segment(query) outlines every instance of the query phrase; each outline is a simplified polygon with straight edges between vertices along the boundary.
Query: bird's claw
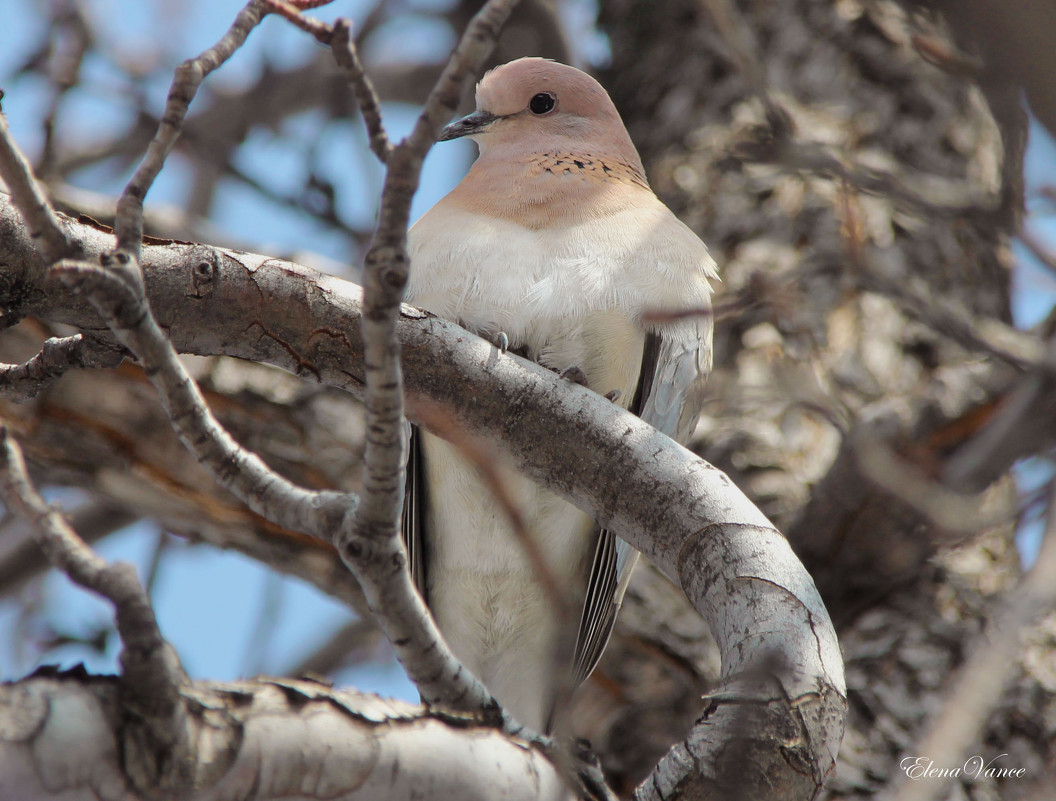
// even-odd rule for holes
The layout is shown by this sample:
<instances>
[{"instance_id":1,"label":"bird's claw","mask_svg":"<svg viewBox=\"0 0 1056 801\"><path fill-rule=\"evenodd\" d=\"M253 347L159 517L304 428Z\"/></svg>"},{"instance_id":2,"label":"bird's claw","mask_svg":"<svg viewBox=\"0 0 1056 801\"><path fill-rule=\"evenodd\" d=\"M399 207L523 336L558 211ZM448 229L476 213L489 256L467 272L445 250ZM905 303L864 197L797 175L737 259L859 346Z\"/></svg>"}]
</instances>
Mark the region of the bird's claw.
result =
<instances>
[{"instance_id":1,"label":"bird's claw","mask_svg":"<svg viewBox=\"0 0 1056 801\"><path fill-rule=\"evenodd\" d=\"M509 338L505 332L499 332L495 338L495 346L497 347L501 354L505 355L509 347Z\"/></svg>"},{"instance_id":2,"label":"bird's claw","mask_svg":"<svg viewBox=\"0 0 1056 801\"><path fill-rule=\"evenodd\" d=\"M622 395L622 391L618 389L614 389L604 395L605 398L611 402L616 402Z\"/></svg>"},{"instance_id":3,"label":"bird's claw","mask_svg":"<svg viewBox=\"0 0 1056 801\"><path fill-rule=\"evenodd\" d=\"M559 375L562 379L570 380L585 387L589 387L588 381L586 375L582 369L578 365L573 365L561 371Z\"/></svg>"}]
</instances>

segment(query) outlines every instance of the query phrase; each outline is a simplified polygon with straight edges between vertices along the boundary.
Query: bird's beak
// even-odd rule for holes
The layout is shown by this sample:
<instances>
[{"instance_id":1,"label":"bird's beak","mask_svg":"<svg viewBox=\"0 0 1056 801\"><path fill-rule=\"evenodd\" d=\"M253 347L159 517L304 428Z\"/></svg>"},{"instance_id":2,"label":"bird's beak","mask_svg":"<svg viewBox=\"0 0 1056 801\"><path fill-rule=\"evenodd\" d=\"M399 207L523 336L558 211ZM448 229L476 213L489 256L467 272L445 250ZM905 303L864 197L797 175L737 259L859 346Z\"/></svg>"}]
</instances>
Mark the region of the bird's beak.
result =
<instances>
[{"instance_id":1,"label":"bird's beak","mask_svg":"<svg viewBox=\"0 0 1056 801\"><path fill-rule=\"evenodd\" d=\"M449 124L443 128L438 141L447 141L484 132L498 119L498 115L485 111L477 111Z\"/></svg>"}]
</instances>

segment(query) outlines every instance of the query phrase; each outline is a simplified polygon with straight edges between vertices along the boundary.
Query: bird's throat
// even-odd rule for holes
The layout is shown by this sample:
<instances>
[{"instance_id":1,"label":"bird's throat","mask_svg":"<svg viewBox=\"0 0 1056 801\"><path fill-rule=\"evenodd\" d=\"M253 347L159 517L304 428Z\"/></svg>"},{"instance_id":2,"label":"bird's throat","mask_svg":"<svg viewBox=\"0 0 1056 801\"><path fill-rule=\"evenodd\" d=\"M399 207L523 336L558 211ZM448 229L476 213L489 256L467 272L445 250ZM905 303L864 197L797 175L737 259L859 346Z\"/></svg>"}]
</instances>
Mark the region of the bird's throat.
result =
<instances>
[{"instance_id":1,"label":"bird's throat","mask_svg":"<svg viewBox=\"0 0 1056 801\"><path fill-rule=\"evenodd\" d=\"M465 179L451 194L450 200L472 212L495 217L535 230L557 225L576 224L603 217L624 209L628 198L641 193L652 194L640 165L581 152L553 151L533 154L520 159L521 169L510 170L508 163L497 163L496 159L483 157L477 161Z\"/></svg>"}]
</instances>

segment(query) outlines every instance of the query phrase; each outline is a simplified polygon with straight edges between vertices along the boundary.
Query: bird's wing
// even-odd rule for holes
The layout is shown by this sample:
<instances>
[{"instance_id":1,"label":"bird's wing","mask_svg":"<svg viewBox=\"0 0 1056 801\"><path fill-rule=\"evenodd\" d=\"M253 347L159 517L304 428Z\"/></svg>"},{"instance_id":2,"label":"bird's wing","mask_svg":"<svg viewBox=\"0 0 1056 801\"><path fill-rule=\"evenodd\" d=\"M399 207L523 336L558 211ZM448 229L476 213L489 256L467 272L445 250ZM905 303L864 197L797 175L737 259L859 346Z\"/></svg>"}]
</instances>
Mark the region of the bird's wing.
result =
<instances>
[{"instance_id":1,"label":"bird's wing","mask_svg":"<svg viewBox=\"0 0 1056 801\"><path fill-rule=\"evenodd\" d=\"M573 665L573 687L577 686L587 678L596 666L609 641L623 597L620 585L621 576L628 577L638 557L638 552L603 528L599 532L579 628ZM624 561L624 571L620 569L621 556Z\"/></svg>"},{"instance_id":2,"label":"bird's wing","mask_svg":"<svg viewBox=\"0 0 1056 801\"><path fill-rule=\"evenodd\" d=\"M403 540L413 583L423 599L426 599L426 584L423 535L424 513L424 479L422 465L421 437L418 427L406 422L407 434L406 440L408 448L405 487L401 525Z\"/></svg>"},{"instance_id":3,"label":"bird's wing","mask_svg":"<svg viewBox=\"0 0 1056 801\"><path fill-rule=\"evenodd\" d=\"M681 443L688 440L699 416L704 382L711 367L712 319L704 315L647 334L637 389L629 410ZM585 680L596 666L610 638L631 573L639 555L633 547L603 528L599 532L580 623L573 665L574 686ZM409 425L405 497L401 526L412 578L422 597L426 599L426 583L423 535L425 502L420 435L417 426Z\"/></svg>"},{"instance_id":4,"label":"bird's wing","mask_svg":"<svg viewBox=\"0 0 1056 801\"><path fill-rule=\"evenodd\" d=\"M647 333L637 390L629 410L662 432L683 444L692 433L700 413L704 384L711 367L712 318L708 313ZM574 680L577 685L586 679L596 666L610 638L631 574L639 555L636 549L603 528L599 534L576 644L574 663Z\"/></svg>"},{"instance_id":5,"label":"bird's wing","mask_svg":"<svg viewBox=\"0 0 1056 801\"><path fill-rule=\"evenodd\" d=\"M655 428L681 444L685 444L691 436L699 418L703 401L705 381L712 368L712 338L713 320L709 310L701 309L699 314L667 324L661 330L649 334L646 347L646 359L650 357L649 350L654 351L649 370L648 383L644 382L647 371L643 364L643 380L639 382L640 396L635 398L636 414Z\"/></svg>"}]
</instances>

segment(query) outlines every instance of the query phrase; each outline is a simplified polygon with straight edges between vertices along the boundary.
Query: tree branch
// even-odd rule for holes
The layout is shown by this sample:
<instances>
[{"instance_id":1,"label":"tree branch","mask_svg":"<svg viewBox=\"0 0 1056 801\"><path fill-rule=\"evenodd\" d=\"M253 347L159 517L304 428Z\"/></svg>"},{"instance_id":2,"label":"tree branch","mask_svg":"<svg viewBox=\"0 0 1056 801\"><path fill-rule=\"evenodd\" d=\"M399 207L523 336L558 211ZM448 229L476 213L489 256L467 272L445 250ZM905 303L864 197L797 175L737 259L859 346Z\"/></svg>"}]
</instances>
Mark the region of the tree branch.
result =
<instances>
[{"instance_id":1,"label":"tree branch","mask_svg":"<svg viewBox=\"0 0 1056 801\"><path fill-rule=\"evenodd\" d=\"M138 256L143 235L143 201L180 134L184 119L202 81L234 54L265 15L261 0L251 0L239 13L230 28L218 42L195 58L188 59L177 68L158 130L151 142L146 155L122 194L118 204L115 228L118 249Z\"/></svg>"},{"instance_id":2,"label":"tree branch","mask_svg":"<svg viewBox=\"0 0 1056 801\"><path fill-rule=\"evenodd\" d=\"M304 6L280 0L264 0L267 7L311 35L320 43L330 47L335 61L343 70L357 102L367 130L371 150L383 164L387 163L393 148L382 119L380 98L359 57L358 50L351 35L352 27L350 21L344 18L337 19L332 26L310 18L299 13Z\"/></svg>"},{"instance_id":3,"label":"tree branch","mask_svg":"<svg viewBox=\"0 0 1056 801\"><path fill-rule=\"evenodd\" d=\"M765 775L789 790L781 797L810 798L830 768L840 742L845 704L842 664L831 623L812 582L783 539L726 476L622 409L584 388L562 381L544 368L499 350L455 325L403 306L396 328L404 364L409 417L428 428L436 406L450 412L446 420L497 443L522 471L583 509L640 550L685 590L723 647L722 700L696 730L703 738L686 745L664 765L662 787L673 781L702 783ZM251 254L174 243L144 246L145 281L149 294L177 348L186 352L219 353L266 362L363 396L364 354L360 338L362 306L358 287L290 263ZM91 310L72 302L62 285L46 284L23 298L19 311L86 327L98 325ZM747 726L744 737L761 739L743 750L723 748L739 710L795 727L799 756L789 759L788 744L764 738L771 726ZM7 241L9 264L27 250L25 234L12 229L12 216L0 205L0 242ZM81 225L77 229L89 253L110 249L110 237ZM201 263L212 265L211 291L187 298ZM745 766L736 756L749 750L761 760ZM745 677L769 676L774 683L763 687ZM815 766L807 773L791 769L795 763Z\"/></svg>"},{"instance_id":4,"label":"tree branch","mask_svg":"<svg viewBox=\"0 0 1056 801\"><path fill-rule=\"evenodd\" d=\"M112 343L102 343L81 333L72 336L60 338L51 338L45 341L40 352L29 360L19 365L0 364L0 393L17 401L24 401L33 398L45 387L72 369L115 367L125 358L122 350L114 348Z\"/></svg>"},{"instance_id":5,"label":"tree branch","mask_svg":"<svg viewBox=\"0 0 1056 801\"><path fill-rule=\"evenodd\" d=\"M6 518L0 528L0 595L12 594L15 588L46 569L51 563L36 543L33 527L23 522L12 526ZM135 522L139 516L113 503L92 500L66 511L65 516L70 525L85 544L90 544L110 534ZM22 519L13 515L11 521Z\"/></svg>"},{"instance_id":6,"label":"tree branch","mask_svg":"<svg viewBox=\"0 0 1056 801\"><path fill-rule=\"evenodd\" d=\"M123 700L136 713L137 724L144 724L152 741L181 756L187 744L179 738L184 708L180 693L187 680L176 653L163 639L148 597L139 582L133 566L127 563L108 564L91 550L56 510L48 506L32 487L21 451L5 426L0 426L0 489L6 506L17 511L31 526L39 544L50 560L77 584L109 600L115 608L117 628L122 640L122 677L121 688Z\"/></svg>"},{"instance_id":7,"label":"tree branch","mask_svg":"<svg viewBox=\"0 0 1056 801\"><path fill-rule=\"evenodd\" d=\"M42 254L49 262L75 255L75 251L61 224L58 215L54 212L33 176L30 165L16 145L11 135L5 116L0 112L0 173L17 205L23 212L32 239L38 243Z\"/></svg>"},{"instance_id":8,"label":"tree branch","mask_svg":"<svg viewBox=\"0 0 1056 801\"><path fill-rule=\"evenodd\" d=\"M373 83L360 60L357 49L351 35L351 25L346 19L338 19L334 26L334 35L331 45L335 60L347 75L369 135L370 148L382 163L387 163L392 150L392 145L382 122L380 102Z\"/></svg>"},{"instance_id":9,"label":"tree branch","mask_svg":"<svg viewBox=\"0 0 1056 801\"><path fill-rule=\"evenodd\" d=\"M196 384L178 358L174 349L154 319L146 302L133 283L125 279L128 270L118 273L108 268L109 254L100 254L101 266L83 261L62 261L54 271L77 294L85 295L120 341L134 353L158 392L161 402L181 440L203 465L227 488L254 511L280 526L317 534L331 529L345 512L357 503L354 495L330 491L321 492L305 490L275 473L255 454L240 446L213 416ZM123 254L119 250L115 260L120 261Z\"/></svg>"},{"instance_id":10,"label":"tree branch","mask_svg":"<svg viewBox=\"0 0 1056 801\"><path fill-rule=\"evenodd\" d=\"M979 491L1006 473L1017 460L1051 447L1056 435L1052 412L1056 402L1056 336L1052 336L1044 347L1044 353L1032 370L1021 376L1006 394L996 412L983 429L954 452L945 467L943 479L959 490Z\"/></svg>"},{"instance_id":11,"label":"tree branch","mask_svg":"<svg viewBox=\"0 0 1056 801\"><path fill-rule=\"evenodd\" d=\"M126 777L155 755L128 751L120 717L112 713L121 704L120 687L111 677L89 677L72 671L63 675L44 672L17 683L0 685L0 706L5 712L0 735L0 798L22 801L53 801L58 796L150 801L166 796L198 801L244 798L278 798L300 801L340 798L344 801L411 801L424 797L465 801L540 801L573 801L573 797L543 751L524 741L511 738L471 718L434 713L419 706L350 691L339 691L311 681L257 680L232 683L197 682L184 687L189 716L179 731L192 741L196 783L194 790L178 796L168 796L164 787L130 787Z\"/></svg>"}]
</instances>

